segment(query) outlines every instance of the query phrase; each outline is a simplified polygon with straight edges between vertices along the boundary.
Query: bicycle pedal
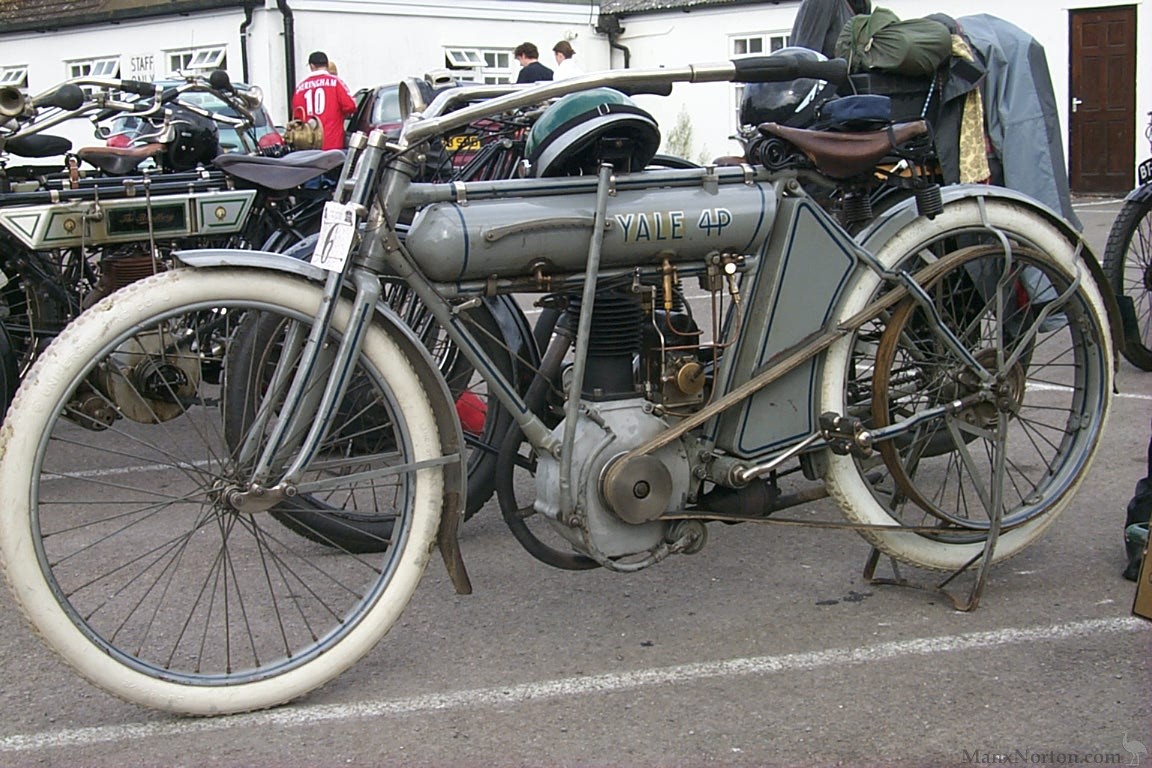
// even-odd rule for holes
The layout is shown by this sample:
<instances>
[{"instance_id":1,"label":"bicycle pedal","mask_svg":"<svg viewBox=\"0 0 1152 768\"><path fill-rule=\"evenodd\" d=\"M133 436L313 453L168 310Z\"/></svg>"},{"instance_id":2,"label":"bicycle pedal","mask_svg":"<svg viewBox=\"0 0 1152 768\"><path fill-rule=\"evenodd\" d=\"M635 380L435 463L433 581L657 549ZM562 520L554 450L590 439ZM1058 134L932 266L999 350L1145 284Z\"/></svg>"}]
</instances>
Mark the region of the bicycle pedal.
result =
<instances>
[{"instance_id":1,"label":"bicycle pedal","mask_svg":"<svg viewBox=\"0 0 1152 768\"><path fill-rule=\"evenodd\" d=\"M822 436L826 439L831 450L838 455L851 455L857 458L868 458L873 451L871 434L860 419L841 415L834 412L826 412L819 417L819 423Z\"/></svg>"}]
</instances>

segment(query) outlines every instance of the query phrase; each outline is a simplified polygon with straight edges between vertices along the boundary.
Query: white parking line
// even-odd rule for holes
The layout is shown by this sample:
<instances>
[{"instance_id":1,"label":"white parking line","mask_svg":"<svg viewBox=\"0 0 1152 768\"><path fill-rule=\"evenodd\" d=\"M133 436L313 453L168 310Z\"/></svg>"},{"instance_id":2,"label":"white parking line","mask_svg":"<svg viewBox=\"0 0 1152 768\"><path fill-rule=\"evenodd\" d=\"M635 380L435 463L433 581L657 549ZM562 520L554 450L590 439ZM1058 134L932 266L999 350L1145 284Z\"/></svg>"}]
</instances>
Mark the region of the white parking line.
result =
<instances>
[{"instance_id":1,"label":"white parking line","mask_svg":"<svg viewBox=\"0 0 1152 768\"><path fill-rule=\"evenodd\" d=\"M326 723L452 710L472 711L479 707L498 707L576 695L599 694L659 686L673 686L704 680L806 671L914 657L1049 641L1057 641L1152 628L1146 621L1132 617L1088 620L1033 628L1006 628L992 631L890 642L862 647L745 658L607 674L565 678L506 686L346 704L286 707L273 711L206 720L190 720L70 729L0 738L0 752L23 752L98 743L167 738L243 728L303 727Z\"/></svg>"}]
</instances>

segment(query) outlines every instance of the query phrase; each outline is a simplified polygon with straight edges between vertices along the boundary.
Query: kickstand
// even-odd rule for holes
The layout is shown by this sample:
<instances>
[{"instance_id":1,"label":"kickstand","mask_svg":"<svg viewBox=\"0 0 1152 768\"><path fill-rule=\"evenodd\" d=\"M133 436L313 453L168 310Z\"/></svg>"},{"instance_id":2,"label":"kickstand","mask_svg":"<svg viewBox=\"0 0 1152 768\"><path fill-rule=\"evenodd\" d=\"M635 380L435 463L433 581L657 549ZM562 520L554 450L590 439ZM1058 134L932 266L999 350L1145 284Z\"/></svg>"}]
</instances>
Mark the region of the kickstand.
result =
<instances>
[{"instance_id":1,"label":"kickstand","mask_svg":"<svg viewBox=\"0 0 1152 768\"><path fill-rule=\"evenodd\" d=\"M949 599L956 611L969 612L977 608L987 581L987 574L993 559L993 554L1000 532L1001 522L1000 505L996 504L983 550L975 555L941 582L933 587L923 587L909 582L900 573L898 562L894 558L888 557L893 574L892 578L877 578L875 573L881 554L880 549L872 548L865 565L863 576L869 583L917 588L943 595ZM967 599L963 601L945 589L956 577L973 567L979 561L979 566L975 574L975 579Z\"/></svg>"}]
</instances>

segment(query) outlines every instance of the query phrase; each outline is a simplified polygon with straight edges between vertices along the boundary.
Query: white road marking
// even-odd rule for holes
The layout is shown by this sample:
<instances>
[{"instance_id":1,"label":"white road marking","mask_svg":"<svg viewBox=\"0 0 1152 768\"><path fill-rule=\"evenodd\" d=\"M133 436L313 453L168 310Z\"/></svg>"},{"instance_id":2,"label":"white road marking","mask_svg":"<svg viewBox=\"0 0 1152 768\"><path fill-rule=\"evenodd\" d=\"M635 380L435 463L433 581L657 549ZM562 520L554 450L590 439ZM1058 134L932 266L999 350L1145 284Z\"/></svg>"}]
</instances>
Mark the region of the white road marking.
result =
<instances>
[{"instance_id":1,"label":"white road marking","mask_svg":"<svg viewBox=\"0 0 1152 768\"><path fill-rule=\"evenodd\" d=\"M1133 617L1088 620L1031 628L1007 628L984 632L887 642L870 646L744 658L607 674L574 677L389 700L385 699L348 704L288 706L272 711L212 719L187 720L69 729L3 737L0 741L0 752L26 752L72 746L166 738L244 728L303 727L326 723L451 710L474 710L478 707L499 707L577 695L600 694L650 687L680 685L697 681L803 671L1005 646L1081 638L1097 635L1150 629L1149 622Z\"/></svg>"}]
</instances>

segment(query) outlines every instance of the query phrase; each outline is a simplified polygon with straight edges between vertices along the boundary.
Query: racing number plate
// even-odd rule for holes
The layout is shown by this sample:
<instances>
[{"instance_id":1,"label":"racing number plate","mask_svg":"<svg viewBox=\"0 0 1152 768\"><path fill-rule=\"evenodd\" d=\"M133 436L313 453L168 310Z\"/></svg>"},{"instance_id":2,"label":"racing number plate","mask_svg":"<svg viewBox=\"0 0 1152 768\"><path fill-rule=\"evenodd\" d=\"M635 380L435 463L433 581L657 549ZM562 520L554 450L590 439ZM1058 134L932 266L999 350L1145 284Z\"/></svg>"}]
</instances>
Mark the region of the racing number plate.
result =
<instances>
[{"instance_id":1,"label":"racing number plate","mask_svg":"<svg viewBox=\"0 0 1152 768\"><path fill-rule=\"evenodd\" d=\"M353 205L328 202L325 206L317 244L311 258L311 263L329 271L338 272L342 271L350 253L356 228L356 218Z\"/></svg>"},{"instance_id":2,"label":"racing number plate","mask_svg":"<svg viewBox=\"0 0 1152 768\"><path fill-rule=\"evenodd\" d=\"M1138 176L1138 185L1143 185L1152 180L1152 158L1145 160L1139 164L1137 176Z\"/></svg>"}]
</instances>

